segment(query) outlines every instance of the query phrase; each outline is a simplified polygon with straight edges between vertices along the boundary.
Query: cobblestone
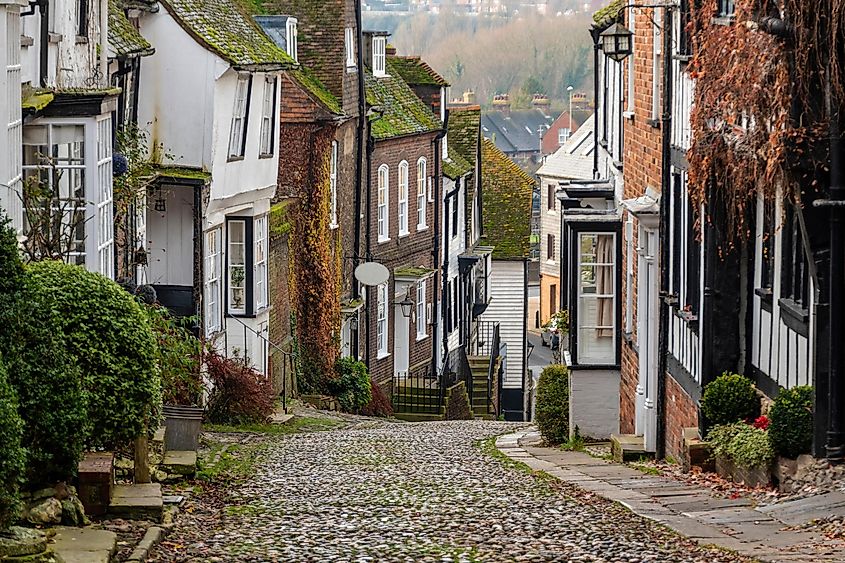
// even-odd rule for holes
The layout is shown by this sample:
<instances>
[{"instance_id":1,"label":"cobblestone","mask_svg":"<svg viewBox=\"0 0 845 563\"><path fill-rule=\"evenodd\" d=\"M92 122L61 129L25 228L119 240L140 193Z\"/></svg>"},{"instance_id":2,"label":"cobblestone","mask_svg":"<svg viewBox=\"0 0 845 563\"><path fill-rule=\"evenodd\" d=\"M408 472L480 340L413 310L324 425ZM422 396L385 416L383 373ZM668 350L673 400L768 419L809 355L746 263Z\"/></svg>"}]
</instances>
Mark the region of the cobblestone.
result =
<instances>
[{"instance_id":1,"label":"cobblestone","mask_svg":"<svg viewBox=\"0 0 845 563\"><path fill-rule=\"evenodd\" d=\"M555 481L482 451L478 441L516 429L516 424L488 421L405 424L365 424L332 431L273 437L252 480L226 489L224 499L205 494L181 514L168 539L155 549L148 561L183 561L458 562L488 561L645 563L655 561L724 563L746 561L735 554L700 546L616 505L565 494Z\"/></svg>"}]
</instances>

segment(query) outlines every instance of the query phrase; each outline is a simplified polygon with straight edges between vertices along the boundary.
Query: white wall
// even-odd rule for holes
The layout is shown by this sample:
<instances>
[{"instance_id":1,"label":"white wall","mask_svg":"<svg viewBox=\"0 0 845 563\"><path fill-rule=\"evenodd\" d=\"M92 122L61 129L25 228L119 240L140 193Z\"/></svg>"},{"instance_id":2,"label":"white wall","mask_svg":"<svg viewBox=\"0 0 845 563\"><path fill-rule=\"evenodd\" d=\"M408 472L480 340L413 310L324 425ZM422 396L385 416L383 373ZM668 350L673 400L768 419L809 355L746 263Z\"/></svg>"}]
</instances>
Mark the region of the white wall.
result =
<instances>
[{"instance_id":1,"label":"white wall","mask_svg":"<svg viewBox=\"0 0 845 563\"><path fill-rule=\"evenodd\" d=\"M525 269L528 265L523 261L514 261L494 260L490 280L491 302L483 316L485 321L499 322L501 343L508 346L503 388L521 388L523 383L523 375L526 368L524 358L526 346L525 322Z\"/></svg>"},{"instance_id":2,"label":"white wall","mask_svg":"<svg viewBox=\"0 0 845 563\"><path fill-rule=\"evenodd\" d=\"M23 228L22 209L20 201L21 179L21 135L22 129L20 100L21 96L21 62L17 55L20 51L12 47L20 42L20 6L17 2L6 5L0 0L0 207L11 220L13 228L20 232Z\"/></svg>"},{"instance_id":3,"label":"white wall","mask_svg":"<svg viewBox=\"0 0 845 563\"><path fill-rule=\"evenodd\" d=\"M465 203L466 195L465 180L459 180L460 185L457 197L449 199L449 207L444 203L441 207L442 211L441 224L443 228L443 253L447 252L444 243L448 240L449 261L448 276L449 283L458 284L459 274L458 256L466 251ZM454 326L448 337L448 347L450 351L456 349L460 343L460 333L459 326ZM455 203L458 207L458 221L457 236L452 237L452 218L451 207ZM444 177L444 195L452 191L455 187L455 181ZM438 307L441 311L440 317L442 325L442 309L447 305L441 302L441 295L437 296ZM463 307L462 297L463 293L459 291L459 305ZM446 222L448 212L449 231L446 231ZM443 324L441 329L445 331L447 325Z\"/></svg>"}]
</instances>

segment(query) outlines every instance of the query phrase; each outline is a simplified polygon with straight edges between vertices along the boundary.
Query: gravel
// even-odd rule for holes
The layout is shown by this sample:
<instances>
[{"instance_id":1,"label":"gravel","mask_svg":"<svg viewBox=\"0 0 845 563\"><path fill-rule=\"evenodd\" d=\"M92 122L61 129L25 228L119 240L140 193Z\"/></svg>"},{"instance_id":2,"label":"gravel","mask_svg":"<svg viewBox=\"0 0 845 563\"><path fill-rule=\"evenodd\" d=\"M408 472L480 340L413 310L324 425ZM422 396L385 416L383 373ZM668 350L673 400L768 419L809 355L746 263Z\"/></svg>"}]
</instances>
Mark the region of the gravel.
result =
<instances>
[{"instance_id":1,"label":"gravel","mask_svg":"<svg viewBox=\"0 0 845 563\"><path fill-rule=\"evenodd\" d=\"M643 563L655 561L725 563L747 561L735 554L700 546L614 504L524 469L481 451L480 440L519 428L516 424L488 421L407 424L364 423L337 430L272 437L252 479L238 484L203 485L202 493L188 499L171 534L153 552L148 561L167 562L176 561L467 562L482 561Z\"/></svg>"}]
</instances>

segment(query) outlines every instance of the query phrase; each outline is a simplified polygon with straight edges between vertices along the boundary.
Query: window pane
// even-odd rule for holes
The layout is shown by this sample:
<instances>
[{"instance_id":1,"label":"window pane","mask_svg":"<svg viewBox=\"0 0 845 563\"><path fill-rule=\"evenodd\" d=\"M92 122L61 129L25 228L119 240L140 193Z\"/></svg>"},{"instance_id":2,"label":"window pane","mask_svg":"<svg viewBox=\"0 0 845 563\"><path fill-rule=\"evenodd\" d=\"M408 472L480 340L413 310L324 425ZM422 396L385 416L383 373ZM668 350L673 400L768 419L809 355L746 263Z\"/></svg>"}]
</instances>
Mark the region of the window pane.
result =
<instances>
[{"instance_id":1,"label":"window pane","mask_svg":"<svg viewBox=\"0 0 845 563\"><path fill-rule=\"evenodd\" d=\"M580 364L615 364L616 304L615 258L615 234L583 233L579 235L579 286L577 324L577 359Z\"/></svg>"}]
</instances>

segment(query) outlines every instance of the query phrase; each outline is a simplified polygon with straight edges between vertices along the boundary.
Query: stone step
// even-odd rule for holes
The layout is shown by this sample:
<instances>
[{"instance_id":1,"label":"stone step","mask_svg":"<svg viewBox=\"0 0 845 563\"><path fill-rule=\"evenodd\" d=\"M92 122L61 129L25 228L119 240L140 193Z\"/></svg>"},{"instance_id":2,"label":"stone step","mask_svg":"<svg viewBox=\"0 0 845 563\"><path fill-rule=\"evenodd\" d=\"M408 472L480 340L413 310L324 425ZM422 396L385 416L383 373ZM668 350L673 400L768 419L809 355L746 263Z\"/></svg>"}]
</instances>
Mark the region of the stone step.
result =
<instances>
[{"instance_id":1,"label":"stone step","mask_svg":"<svg viewBox=\"0 0 845 563\"><path fill-rule=\"evenodd\" d=\"M173 450L165 452L162 463L158 466L160 470L172 475L192 476L196 473L197 465L197 452L189 450L185 451Z\"/></svg>"},{"instance_id":2,"label":"stone step","mask_svg":"<svg viewBox=\"0 0 845 563\"><path fill-rule=\"evenodd\" d=\"M109 563L117 549L117 536L115 532L86 528L64 527L56 527L52 550L66 563Z\"/></svg>"},{"instance_id":3,"label":"stone step","mask_svg":"<svg viewBox=\"0 0 845 563\"><path fill-rule=\"evenodd\" d=\"M149 520L160 523L163 509L163 503L161 489L161 485L157 483L150 484L118 485L114 487L111 501L108 512L113 515L132 520Z\"/></svg>"},{"instance_id":4,"label":"stone step","mask_svg":"<svg viewBox=\"0 0 845 563\"><path fill-rule=\"evenodd\" d=\"M621 462L637 461L642 458L654 458L654 452L647 452L644 445L644 437L633 435L611 434L611 450L614 461Z\"/></svg>"},{"instance_id":5,"label":"stone step","mask_svg":"<svg viewBox=\"0 0 845 563\"><path fill-rule=\"evenodd\" d=\"M441 414L412 413L394 412L394 416L395 418L409 422L417 422L440 421L445 420L445 415Z\"/></svg>"}]
</instances>

